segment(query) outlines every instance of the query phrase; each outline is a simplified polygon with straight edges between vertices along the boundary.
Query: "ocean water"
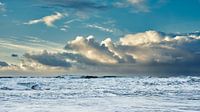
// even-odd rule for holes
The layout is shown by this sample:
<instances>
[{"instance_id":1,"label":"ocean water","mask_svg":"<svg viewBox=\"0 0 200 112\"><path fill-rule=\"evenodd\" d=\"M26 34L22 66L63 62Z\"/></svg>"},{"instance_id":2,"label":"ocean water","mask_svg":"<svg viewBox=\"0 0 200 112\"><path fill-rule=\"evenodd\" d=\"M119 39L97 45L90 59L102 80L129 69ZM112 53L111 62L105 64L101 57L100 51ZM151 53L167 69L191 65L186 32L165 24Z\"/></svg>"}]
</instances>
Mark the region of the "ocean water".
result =
<instances>
[{"instance_id":1,"label":"ocean water","mask_svg":"<svg viewBox=\"0 0 200 112\"><path fill-rule=\"evenodd\" d=\"M64 76L66 77L43 78L0 78L0 112L157 112L200 112L200 77L187 76L181 77L170 77L166 78L152 77L118 77L96 78L84 78L73 76Z\"/></svg>"}]
</instances>

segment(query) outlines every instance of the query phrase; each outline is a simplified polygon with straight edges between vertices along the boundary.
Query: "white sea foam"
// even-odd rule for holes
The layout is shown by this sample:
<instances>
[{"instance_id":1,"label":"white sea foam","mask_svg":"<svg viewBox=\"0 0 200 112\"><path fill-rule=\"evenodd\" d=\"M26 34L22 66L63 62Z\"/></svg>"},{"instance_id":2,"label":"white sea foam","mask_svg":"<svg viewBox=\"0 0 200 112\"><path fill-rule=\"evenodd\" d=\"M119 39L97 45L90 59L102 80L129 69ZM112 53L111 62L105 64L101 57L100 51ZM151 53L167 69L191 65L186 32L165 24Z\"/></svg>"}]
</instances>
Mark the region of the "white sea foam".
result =
<instances>
[{"instance_id":1,"label":"white sea foam","mask_svg":"<svg viewBox=\"0 0 200 112\"><path fill-rule=\"evenodd\" d=\"M166 78L150 77L152 78L147 77L121 78L114 77L108 78L95 78L87 79L83 78L73 77L65 76L67 77L51 78L0 78L0 112L65 112L69 111L70 112L130 112L139 111L143 112L148 111L166 111L187 112L189 111L196 112L200 111L200 77L172 77Z\"/></svg>"}]
</instances>

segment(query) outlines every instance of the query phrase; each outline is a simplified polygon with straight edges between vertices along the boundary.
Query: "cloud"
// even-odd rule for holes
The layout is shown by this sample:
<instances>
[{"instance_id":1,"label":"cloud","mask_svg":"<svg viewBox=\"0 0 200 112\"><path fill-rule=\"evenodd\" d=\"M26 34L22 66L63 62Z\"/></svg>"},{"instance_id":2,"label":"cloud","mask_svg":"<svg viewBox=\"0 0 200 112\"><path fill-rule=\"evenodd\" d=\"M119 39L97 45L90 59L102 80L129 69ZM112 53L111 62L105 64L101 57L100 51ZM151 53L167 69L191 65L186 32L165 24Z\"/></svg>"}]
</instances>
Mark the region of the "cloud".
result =
<instances>
[{"instance_id":1,"label":"cloud","mask_svg":"<svg viewBox=\"0 0 200 112\"><path fill-rule=\"evenodd\" d=\"M72 19L70 20L69 20L63 23L65 24L59 28L61 29L59 30L64 31L66 32L70 27L71 22L72 23L82 21L79 19Z\"/></svg>"},{"instance_id":2,"label":"cloud","mask_svg":"<svg viewBox=\"0 0 200 112\"><path fill-rule=\"evenodd\" d=\"M185 55L186 60L191 56L189 51L185 51L184 49L180 49L180 47L184 45L193 41L197 41L198 39L191 36L180 36L170 37L170 35L162 36L162 33L157 32L153 31L147 31L147 32L130 35L126 35L125 37L121 38L119 42L113 43L111 39L109 38L108 38L101 42L100 43L94 40L94 37L90 36L86 38L81 37L77 37L75 40L71 41L66 45L65 49L74 51L86 57L91 60L101 63L106 64L114 64L127 63L131 63L135 64L135 62L141 64L164 63L169 64L174 63L179 59L184 59L182 55L186 54Z\"/></svg>"},{"instance_id":3,"label":"cloud","mask_svg":"<svg viewBox=\"0 0 200 112\"><path fill-rule=\"evenodd\" d=\"M136 12L149 12L150 10L146 2L148 1L145 0L128 0L128 1L136 10Z\"/></svg>"},{"instance_id":4,"label":"cloud","mask_svg":"<svg viewBox=\"0 0 200 112\"><path fill-rule=\"evenodd\" d=\"M86 38L79 36L74 40L70 41L69 41L65 47L65 49L71 50L80 54L86 57L91 60L101 63L110 64L114 64L118 62L111 56L112 54L112 53L108 51L106 47L102 46L98 43L95 41L93 36L90 36Z\"/></svg>"},{"instance_id":5,"label":"cloud","mask_svg":"<svg viewBox=\"0 0 200 112\"><path fill-rule=\"evenodd\" d=\"M0 38L0 50L4 52L1 53L7 52L5 51L20 52L18 53L25 52L39 52L44 49L47 50L51 50L49 51L54 52L63 51L62 46L63 48L63 44L53 42L44 40L37 37L31 36L25 36L23 39L23 40L18 39L18 37L6 37Z\"/></svg>"},{"instance_id":6,"label":"cloud","mask_svg":"<svg viewBox=\"0 0 200 112\"><path fill-rule=\"evenodd\" d=\"M132 7L133 7L135 11L133 11L137 13L138 12L152 12L150 11L156 8L159 8L163 5L169 2L166 0L127 0L130 5L132 5Z\"/></svg>"},{"instance_id":7,"label":"cloud","mask_svg":"<svg viewBox=\"0 0 200 112\"><path fill-rule=\"evenodd\" d=\"M38 55L41 51L46 50L50 51L52 53L65 51L63 49L64 44L58 43L53 42L40 39L36 37L30 36L26 36L22 38L14 37L1 37L0 40L0 49L1 53L0 54L1 60L3 60L10 64L19 65L20 61L21 62L22 57L24 53L38 53ZM16 56L17 54L17 58Z\"/></svg>"},{"instance_id":8,"label":"cloud","mask_svg":"<svg viewBox=\"0 0 200 112\"><path fill-rule=\"evenodd\" d=\"M46 76L44 77L50 76L54 76L63 75L70 72L71 71L73 70L71 69L64 68L62 67L58 67L48 66L38 63L34 61L28 60L24 60L18 65L12 65L1 67L0 68L0 77L10 77L14 76L12 77L25 76Z\"/></svg>"},{"instance_id":9,"label":"cloud","mask_svg":"<svg viewBox=\"0 0 200 112\"><path fill-rule=\"evenodd\" d=\"M2 12L6 11L5 4L1 2L0 3L0 12Z\"/></svg>"},{"instance_id":10,"label":"cloud","mask_svg":"<svg viewBox=\"0 0 200 112\"><path fill-rule=\"evenodd\" d=\"M162 32L154 31L148 31L134 34L128 34L122 37L117 41L112 41L110 37L102 41L98 41L92 36L85 37L81 36L76 37L74 40L68 41L64 48L64 51L50 52L52 51L44 51L40 53L26 53L23 59L22 64L18 65L20 69L25 70L29 70L38 71L43 70L43 72L49 73L48 69L49 70L59 72L59 69L68 73L92 73L99 74L103 73L110 74L135 74L148 73L152 74L157 73L195 73L200 72L199 68L200 66L200 34L199 32L180 34L172 33L170 34Z\"/></svg>"},{"instance_id":11,"label":"cloud","mask_svg":"<svg viewBox=\"0 0 200 112\"><path fill-rule=\"evenodd\" d=\"M123 0L116 2L113 3L114 8L115 7L118 8L125 8L130 7L134 10L131 10L135 13L144 13L151 12L152 9L161 7L162 5L167 3L167 1L165 0L126 0L122 1Z\"/></svg>"},{"instance_id":12,"label":"cloud","mask_svg":"<svg viewBox=\"0 0 200 112\"><path fill-rule=\"evenodd\" d=\"M113 33L114 31L113 30L108 28L104 28L104 27L93 24L88 24L87 27L89 28L93 28L106 32Z\"/></svg>"},{"instance_id":13,"label":"cloud","mask_svg":"<svg viewBox=\"0 0 200 112\"><path fill-rule=\"evenodd\" d=\"M117 69L122 68L125 70L119 69L122 71L126 70L134 72L141 71L145 67L144 71L153 70L151 71L160 71L167 72L167 69L173 69L173 67L180 66L185 69L187 65L191 67L200 66L199 53L200 49L200 45L196 43L200 42L200 36L198 33L192 34L194 33L186 34L167 34L162 32L152 31L146 31L146 32L134 34L128 34L123 37L118 41L113 43L109 37L101 42L95 41L94 37L90 36L86 38L82 37L77 37L75 40L69 41L65 48L66 50L70 50L79 54L94 62L99 63L98 68L105 67L107 66L112 72L111 67L114 71ZM182 70L177 68L177 72ZM157 67L152 70L152 67ZM99 65L105 65L104 66Z\"/></svg>"},{"instance_id":14,"label":"cloud","mask_svg":"<svg viewBox=\"0 0 200 112\"><path fill-rule=\"evenodd\" d=\"M198 42L199 42L199 36L195 36L191 34L186 34L180 35L176 34L172 35L154 31L147 31L143 33L133 34L129 34L122 38L120 38L120 43L122 46L126 46L131 47L136 49L137 50L130 54L132 54L136 57L138 61L146 63L154 63L161 64L159 63L172 64L177 64L182 62L186 62L195 61L192 59L196 58L197 55L193 52L192 52L190 47L188 45L199 46L198 45L193 43ZM195 49L192 50L198 51L200 50L199 48L197 48ZM184 46L186 46L187 44L187 47Z\"/></svg>"},{"instance_id":15,"label":"cloud","mask_svg":"<svg viewBox=\"0 0 200 112\"><path fill-rule=\"evenodd\" d=\"M53 27L55 25L53 23L58 20L64 17L64 15L58 12L55 12L55 14L48 16L46 16L40 19L31 20L28 22L23 24L33 25L31 24L43 23L50 27Z\"/></svg>"},{"instance_id":16,"label":"cloud","mask_svg":"<svg viewBox=\"0 0 200 112\"><path fill-rule=\"evenodd\" d=\"M178 35L174 37L172 37L169 35L164 34L164 33L153 31L147 31L143 33L131 34L129 34L124 37L120 39L121 44L124 45L134 46L145 45L158 44L165 43L169 43L167 44L173 43L174 45L177 44L185 43L190 42L194 39L199 39L196 37L188 36L180 35L180 36Z\"/></svg>"},{"instance_id":17,"label":"cloud","mask_svg":"<svg viewBox=\"0 0 200 112\"><path fill-rule=\"evenodd\" d=\"M0 67L4 67L9 66L6 62L0 61Z\"/></svg>"},{"instance_id":18,"label":"cloud","mask_svg":"<svg viewBox=\"0 0 200 112\"><path fill-rule=\"evenodd\" d=\"M129 6L127 3L123 2L114 2L113 5L114 7L119 8L125 8Z\"/></svg>"},{"instance_id":19,"label":"cloud","mask_svg":"<svg viewBox=\"0 0 200 112\"><path fill-rule=\"evenodd\" d=\"M42 0L43 3L47 4L47 7L57 7L68 8L75 9L80 11L87 10L92 10L97 9L95 10L100 10L108 8L106 5L101 3L90 0ZM44 5L43 7L45 7Z\"/></svg>"},{"instance_id":20,"label":"cloud","mask_svg":"<svg viewBox=\"0 0 200 112\"><path fill-rule=\"evenodd\" d=\"M64 67L68 68L66 67L71 67L71 64L57 55L56 57L54 54L49 53L46 51L45 50L42 54L32 55L31 55L27 53L24 55L25 58L30 59L37 61L37 62L42 64L44 65L58 67Z\"/></svg>"},{"instance_id":21,"label":"cloud","mask_svg":"<svg viewBox=\"0 0 200 112\"><path fill-rule=\"evenodd\" d=\"M67 21L66 20L65 24L69 24L74 22L81 21L80 19L72 19Z\"/></svg>"},{"instance_id":22,"label":"cloud","mask_svg":"<svg viewBox=\"0 0 200 112\"><path fill-rule=\"evenodd\" d=\"M91 17L95 17L94 16L97 12L102 11L109 9L113 8L111 7L107 1L99 1L101 2L94 0L39 0L38 3L37 7L44 8L46 9L47 8L51 9L66 10L70 12L71 14L71 16L75 16L77 19L77 17L81 19L87 19Z\"/></svg>"}]
</instances>

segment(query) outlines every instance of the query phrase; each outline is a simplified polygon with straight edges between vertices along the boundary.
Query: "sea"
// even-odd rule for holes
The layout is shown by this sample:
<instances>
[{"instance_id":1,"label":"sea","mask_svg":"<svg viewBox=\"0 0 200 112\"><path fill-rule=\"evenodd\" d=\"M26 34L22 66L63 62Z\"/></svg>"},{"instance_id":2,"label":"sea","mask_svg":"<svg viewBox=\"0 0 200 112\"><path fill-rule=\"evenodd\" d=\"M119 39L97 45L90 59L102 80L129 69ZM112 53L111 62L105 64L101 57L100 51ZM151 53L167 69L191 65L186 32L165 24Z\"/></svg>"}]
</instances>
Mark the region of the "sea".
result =
<instances>
[{"instance_id":1,"label":"sea","mask_svg":"<svg viewBox=\"0 0 200 112\"><path fill-rule=\"evenodd\" d=\"M196 76L156 77L151 77L147 76L141 77L120 77L108 76L104 77L86 76L58 76L56 77L5 77L0 78L0 112L200 112L200 76Z\"/></svg>"}]
</instances>

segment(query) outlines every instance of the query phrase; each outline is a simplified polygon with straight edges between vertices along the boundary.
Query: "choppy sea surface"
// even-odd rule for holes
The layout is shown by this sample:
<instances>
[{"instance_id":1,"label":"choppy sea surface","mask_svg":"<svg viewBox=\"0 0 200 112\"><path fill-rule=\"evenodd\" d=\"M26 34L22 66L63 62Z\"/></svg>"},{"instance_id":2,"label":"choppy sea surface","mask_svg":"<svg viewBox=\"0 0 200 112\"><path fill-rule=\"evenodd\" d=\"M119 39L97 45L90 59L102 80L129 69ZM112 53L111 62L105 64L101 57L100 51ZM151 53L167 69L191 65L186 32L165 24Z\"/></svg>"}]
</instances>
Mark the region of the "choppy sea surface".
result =
<instances>
[{"instance_id":1,"label":"choppy sea surface","mask_svg":"<svg viewBox=\"0 0 200 112\"><path fill-rule=\"evenodd\" d=\"M200 76L195 77L191 76L159 78L160 77L108 77L96 78L69 76L64 77L40 78L39 77L31 78L32 77L26 78L0 78L0 112L156 112L154 111L161 112L200 112Z\"/></svg>"}]
</instances>

